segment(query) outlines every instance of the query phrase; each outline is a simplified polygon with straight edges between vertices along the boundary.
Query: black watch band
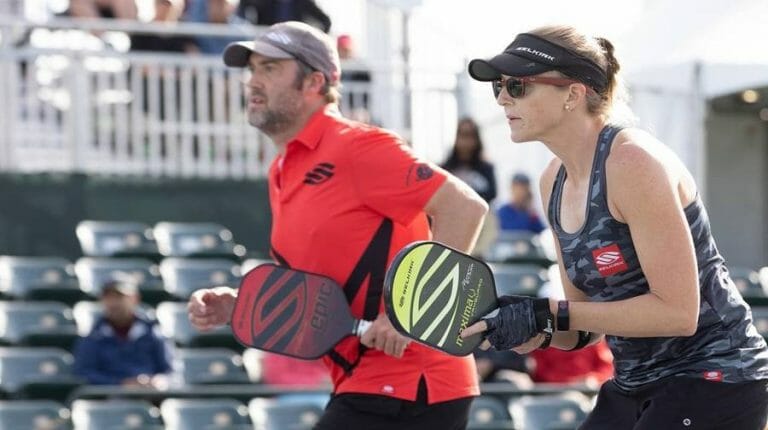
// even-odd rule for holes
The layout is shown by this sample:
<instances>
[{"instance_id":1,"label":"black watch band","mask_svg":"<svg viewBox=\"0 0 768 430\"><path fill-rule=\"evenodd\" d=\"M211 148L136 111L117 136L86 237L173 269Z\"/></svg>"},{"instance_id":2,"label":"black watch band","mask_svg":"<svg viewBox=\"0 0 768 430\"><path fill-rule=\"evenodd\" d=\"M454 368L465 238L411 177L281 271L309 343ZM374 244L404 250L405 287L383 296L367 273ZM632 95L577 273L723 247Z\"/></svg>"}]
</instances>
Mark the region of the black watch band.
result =
<instances>
[{"instance_id":1,"label":"black watch band","mask_svg":"<svg viewBox=\"0 0 768 430\"><path fill-rule=\"evenodd\" d=\"M570 320L569 311L569 302L565 300L561 301L558 301L556 320L556 326L558 331L569 331Z\"/></svg>"}]
</instances>

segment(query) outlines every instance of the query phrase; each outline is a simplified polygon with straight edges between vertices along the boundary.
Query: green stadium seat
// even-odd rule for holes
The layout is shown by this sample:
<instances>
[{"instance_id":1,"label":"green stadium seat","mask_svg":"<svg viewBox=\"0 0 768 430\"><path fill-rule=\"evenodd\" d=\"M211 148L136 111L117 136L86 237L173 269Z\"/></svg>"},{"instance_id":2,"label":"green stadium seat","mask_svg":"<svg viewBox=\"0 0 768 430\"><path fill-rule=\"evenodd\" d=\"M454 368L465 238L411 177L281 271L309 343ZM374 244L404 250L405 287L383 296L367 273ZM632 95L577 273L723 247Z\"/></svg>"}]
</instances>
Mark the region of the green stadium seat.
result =
<instances>
[{"instance_id":1,"label":"green stadium seat","mask_svg":"<svg viewBox=\"0 0 768 430\"><path fill-rule=\"evenodd\" d=\"M250 415L256 430L311 430L318 421L324 412L323 408L313 401L300 402L290 401L282 401L278 398L274 399L256 398L250 401L248 407Z\"/></svg>"},{"instance_id":2,"label":"green stadium seat","mask_svg":"<svg viewBox=\"0 0 768 430\"><path fill-rule=\"evenodd\" d=\"M76 228L76 234L84 255L95 257L141 257L158 260L160 256L153 235L153 231L151 227L143 223L126 221L105 221L86 220L79 222Z\"/></svg>"},{"instance_id":3,"label":"green stadium seat","mask_svg":"<svg viewBox=\"0 0 768 430\"><path fill-rule=\"evenodd\" d=\"M148 430L152 429L159 430L164 430L160 416L159 409L148 402L143 400L85 400L80 399L72 401L71 413L74 430L118 430L137 429Z\"/></svg>"},{"instance_id":4,"label":"green stadium seat","mask_svg":"<svg viewBox=\"0 0 768 430\"><path fill-rule=\"evenodd\" d=\"M54 348L0 347L0 387L8 397L37 398L45 398L63 401L71 391L81 385L82 381L72 375L73 356L62 349Z\"/></svg>"},{"instance_id":5,"label":"green stadium seat","mask_svg":"<svg viewBox=\"0 0 768 430\"><path fill-rule=\"evenodd\" d=\"M170 398L164 400L160 406L161 414L167 430L211 430L222 429L231 430L252 430L254 426L251 425L247 407L237 400L225 398L188 399Z\"/></svg>"},{"instance_id":6,"label":"green stadium seat","mask_svg":"<svg viewBox=\"0 0 768 430\"><path fill-rule=\"evenodd\" d=\"M43 300L52 300L64 302L70 305L86 296L80 288L75 274L73 265L66 259L57 257L22 257L2 255L0 259L0 295L12 299Z\"/></svg>"},{"instance_id":7,"label":"green stadium seat","mask_svg":"<svg viewBox=\"0 0 768 430\"><path fill-rule=\"evenodd\" d=\"M96 298L100 296L103 286L109 281L115 280L132 283L138 286L142 301L154 305L171 297L164 288L159 266L150 260L138 258L118 258L82 257L75 264L75 271L80 282L81 289L92 297Z\"/></svg>"},{"instance_id":8,"label":"green stadium seat","mask_svg":"<svg viewBox=\"0 0 768 430\"><path fill-rule=\"evenodd\" d=\"M225 285L235 288L239 287L240 277L240 266L230 260L222 259L199 259L177 258L166 258L160 264L160 272L167 292L177 298L186 300L195 290L216 286Z\"/></svg>"},{"instance_id":9,"label":"green stadium seat","mask_svg":"<svg viewBox=\"0 0 768 430\"><path fill-rule=\"evenodd\" d=\"M14 400L12 401L0 401L0 430L68 430L72 428L70 421L70 411L61 404L51 400Z\"/></svg>"},{"instance_id":10,"label":"green stadium seat","mask_svg":"<svg viewBox=\"0 0 768 430\"><path fill-rule=\"evenodd\" d=\"M58 302L0 302L0 343L7 345L47 346L63 348L69 350L78 336L71 309L65 304Z\"/></svg>"},{"instance_id":11,"label":"green stadium seat","mask_svg":"<svg viewBox=\"0 0 768 430\"><path fill-rule=\"evenodd\" d=\"M231 384L250 383L250 380L243 366L243 360L240 355L231 350L220 348L182 348L176 350L175 359L180 366L183 383L187 385L210 384Z\"/></svg>"},{"instance_id":12,"label":"green stadium seat","mask_svg":"<svg viewBox=\"0 0 768 430\"><path fill-rule=\"evenodd\" d=\"M232 232L223 226L213 223L169 222L158 222L153 229L160 253L166 257L174 257L203 258L217 257L240 261L246 253L246 248L234 242Z\"/></svg>"},{"instance_id":13,"label":"green stadium seat","mask_svg":"<svg viewBox=\"0 0 768 430\"><path fill-rule=\"evenodd\" d=\"M494 397L482 395L473 399L470 411L469 418L468 430L512 430L515 428L510 415L504 402Z\"/></svg>"},{"instance_id":14,"label":"green stadium seat","mask_svg":"<svg viewBox=\"0 0 768 430\"><path fill-rule=\"evenodd\" d=\"M176 344L182 347L219 347L231 349L236 351L240 351L244 348L235 339L229 326L223 326L208 332L199 332L194 328L189 320L187 310L187 304L182 302L163 302L158 305L155 311L160 328L162 334L168 338L173 339Z\"/></svg>"},{"instance_id":15,"label":"green stadium seat","mask_svg":"<svg viewBox=\"0 0 768 430\"><path fill-rule=\"evenodd\" d=\"M510 401L509 408L510 414L515 425L523 429L561 430L574 429L586 418L589 408L589 401L584 394L572 392L556 395L526 396Z\"/></svg>"},{"instance_id":16,"label":"green stadium seat","mask_svg":"<svg viewBox=\"0 0 768 430\"><path fill-rule=\"evenodd\" d=\"M496 289L498 296L507 295L514 295L537 296L538 291L547 280L547 271L540 266L531 264L490 263L489 266L493 272Z\"/></svg>"}]
</instances>

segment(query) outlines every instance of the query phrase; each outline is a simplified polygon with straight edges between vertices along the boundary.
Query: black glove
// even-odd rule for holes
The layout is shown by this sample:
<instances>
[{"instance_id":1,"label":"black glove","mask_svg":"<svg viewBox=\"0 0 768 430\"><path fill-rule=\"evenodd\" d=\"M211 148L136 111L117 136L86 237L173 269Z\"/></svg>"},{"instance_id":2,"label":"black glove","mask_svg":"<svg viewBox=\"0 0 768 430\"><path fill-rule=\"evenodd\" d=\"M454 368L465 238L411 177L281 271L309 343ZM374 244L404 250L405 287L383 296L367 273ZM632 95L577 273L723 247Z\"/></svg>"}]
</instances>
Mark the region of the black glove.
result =
<instances>
[{"instance_id":1,"label":"black glove","mask_svg":"<svg viewBox=\"0 0 768 430\"><path fill-rule=\"evenodd\" d=\"M553 316L549 307L549 299L520 296L503 296L498 299L499 306L498 314L484 319L487 325L486 337L496 350L508 350L524 343L541 332L552 333L554 329Z\"/></svg>"}]
</instances>

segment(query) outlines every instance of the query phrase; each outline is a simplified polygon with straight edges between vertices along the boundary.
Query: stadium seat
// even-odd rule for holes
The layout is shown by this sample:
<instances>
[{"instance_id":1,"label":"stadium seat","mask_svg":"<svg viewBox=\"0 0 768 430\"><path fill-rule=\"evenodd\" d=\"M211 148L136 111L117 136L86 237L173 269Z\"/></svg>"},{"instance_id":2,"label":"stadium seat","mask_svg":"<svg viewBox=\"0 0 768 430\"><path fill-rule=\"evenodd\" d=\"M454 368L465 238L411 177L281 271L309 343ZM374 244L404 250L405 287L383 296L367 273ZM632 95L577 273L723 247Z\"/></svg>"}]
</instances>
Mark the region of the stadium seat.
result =
<instances>
[{"instance_id":1,"label":"stadium seat","mask_svg":"<svg viewBox=\"0 0 768 430\"><path fill-rule=\"evenodd\" d=\"M162 334L170 339L173 339L176 344L183 347L219 347L228 348L236 351L240 351L244 348L235 339L229 326L224 326L208 332L203 333L198 331L194 328L189 320L187 310L187 304L180 302L163 302L158 305L156 309L156 315L160 328Z\"/></svg>"},{"instance_id":2,"label":"stadium seat","mask_svg":"<svg viewBox=\"0 0 768 430\"><path fill-rule=\"evenodd\" d=\"M30 257L0 256L0 295L14 299L45 300L60 301L71 305L86 296L79 288L78 280L75 276L73 265L66 259L55 257Z\"/></svg>"},{"instance_id":3,"label":"stadium seat","mask_svg":"<svg viewBox=\"0 0 768 430\"><path fill-rule=\"evenodd\" d=\"M208 384L227 384L250 383L249 378L243 366L243 360L240 355L231 350L220 348L181 348L176 350L175 357L181 371L183 383L187 385Z\"/></svg>"},{"instance_id":4,"label":"stadium seat","mask_svg":"<svg viewBox=\"0 0 768 430\"><path fill-rule=\"evenodd\" d=\"M517 295L536 296L539 290L547 279L546 270L537 265L528 264L493 263L489 265L493 273L498 296L507 295Z\"/></svg>"},{"instance_id":5,"label":"stadium seat","mask_svg":"<svg viewBox=\"0 0 768 430\"><path fill-rule=\"evenodd\" d=\"M586 417L589 407L589 400L581 393L570 392L559 395L526 396L510 401L509 409L513 421L517 427L524 429L560 430L575 429Z\"/></svg>"},{"instance_id":6,"label":"stadium seat","mask_svg":"<svg viewBox=\"0 0 768 430\"><path fill-rule=\"evenodd\" d=\"M500 400L490 396L483 395L474 398L470 409L468 430L496 430L515 429L512 419L504 403Z\"/></svg>"},{"instance_id":7,"label":"stadium seat","mask_svg":"<svg viewBox=\"0 0 768 430\"><path fill-rule=\"evenodd\" d=\"M242 360L247 374L251 382L262 382L263 371L262 362L265 352L251 348L246 348L242 354Z\"/></svg>"},{"instance_id":8,"label":"stadium seat","mask_svg":"<svg viewBox=\"0 0 768 430\"><path fill-rule=\"evenodd\" d=\"M275 399L255 398L250 401L248 407L250 415L256 430L310 430L317 422L323 413L323 408L313 401L302 402L288 401L281 401L279 398Z\"/></svg>"},{"instance_id":9,"label":"stadium seat","mask_svg":"<svg viewBox=\"0 0 768 430\"><path fill-rule=\"evenodd\" d=\"M32 398L46 398L63 401L70 392L83 382L72 375L73 356L62 349L52 348L0 347L0 388L9 396Z\"/></svg>"},{"instance_id":10,"label":"stadium seat","mask_svg":"<svg viewBox=\"0 0 768 430\"><path fill-rule=\"evenodd\" d=\"M151 227L143 223L122 221L106 221L84 220L79 223L76 228L76 234L84 255L94 257L142 257L157 260L159 256L158 248L153 236L153 231Z\"/></svg>"},{"instance_id":11,"label":"stadium seat","mask_svg":"<svg viewBox=\"0 0 768 430\"><path fill-rule=\"evenodd\" d=\"M244 260L241 266L241 272L243 276L256 267L263 264L274 264L274 261L270 259L251 258Z\"/></svg>"},{"instance_id":12,"label":"stadium seat","mask_svg":"<svg viewBox=\"0 0 768 430\"><path fill-rule=\"evenodd\" d=\"M199 259L177 258L165 258L160 265L160 272L167 292L177 298L186 300L195 290L216 286L225 285L236 288L239 286L240 276L240 266L231 261L224 259Z\"/></svg>"},{"instance_id":13,"label":"stadium seat","mask_svg":"<svg viewBox=\"0 0 768 430\"><path fill-rule=\"evenodd\" d=\"M160 406L161 414L167 430L213 430L217 429L238 430L252 430L247 407L237 400L224 398L188 399L170 398L163 401Z\"/></svg>"},{"instance_id":14,"label":"stadium seat","mask_svg":"<svg viewBox=\"0 0 768 430\"><path fill-rule=\"evenodd\" d=\"M104 284L109 281L116 280L133 283L138 286L142 301L154 305L170 298L170 294L165 291L160 273L159 266L150 260L138 258L116 258L82 257L75 264L75 271L80 282L81 289L92 297L99 297Z\"/></svg>"},{"instance_id":15,"label":"stadium seat","mask_svg":"<svg viewBox=\"0 0 768 430\"><path fill-rule=\"evenodd\" d=\"M118 430L137 429L148 430L152 429L163 430L158 408L143 400L85 400L79 399L72 402L71 415L75 430Z\"/></svg>"},{"instance_id":16,"label":"stadium seat","mask_svg":"<svg viewBox=\"0 0 768 430\"><path fill-rule=\"evenodd\" d=\"M154 228L154 233L160 253L166 257L187 257L191 258L204 257L219 257L226 258L236 261L240 261L247 251L244 246L235 244L230 230L218 224L212 223L168 222L158 222Z\"/></svg>"},{"instance_id":17,"label":"stadium seat","mask_svg":"<svg viewBox=\"0 0 768 430\"><path fill-rule=\"evenodd\" d=\"M764 338L768 339L768 306L752 306L752 312L753 322L758 331Z\"/></svg>"},{"instance_id":18,"label":"stadium seat","mask_svg":"<svg viewBox=\"0 0 768 430\"><path fill-rule=\"evenodd\" d=\"M0 302L0 344L11 345L48 346L70 349L77 337L77 330L71 309L67 305L57 302Z\"/></svg>"},{"instance_id":19,"label":"stadium seat","mask_svg":"<svg viewBox=\"0 0 768 430\"><path fill-rule=\"evenodd\" d=\"M67 430L71 429L70 417L70 411L61 404L51 400L15 400L13 401L0 401L0 430Z\"/></svg>"},{"instance_id":20,"label":"stadium seat","mask_svg":"<svg viewBox=\"0 0 768 430\"><path fill-rule=\"evenodd\" d=\"M486 260L492 262L505 262L532 263L546 266L552 263L547 257L538 237L535 233L524 231L502 231L498 235L490 247L485 257Z\"/></svg>"},{"instance_id":21,"label":"stadium seat","mask_svg":"<svg viewBox=\"0 0 768 430\"><path fill-rule=\"evenodd\" d=\"M758 272L749 268L737 267L729 267L729 275L744 298L764 298L768 297L768 291L766 291L760 281L760 277Z\"/></svg>"}]
</instances>

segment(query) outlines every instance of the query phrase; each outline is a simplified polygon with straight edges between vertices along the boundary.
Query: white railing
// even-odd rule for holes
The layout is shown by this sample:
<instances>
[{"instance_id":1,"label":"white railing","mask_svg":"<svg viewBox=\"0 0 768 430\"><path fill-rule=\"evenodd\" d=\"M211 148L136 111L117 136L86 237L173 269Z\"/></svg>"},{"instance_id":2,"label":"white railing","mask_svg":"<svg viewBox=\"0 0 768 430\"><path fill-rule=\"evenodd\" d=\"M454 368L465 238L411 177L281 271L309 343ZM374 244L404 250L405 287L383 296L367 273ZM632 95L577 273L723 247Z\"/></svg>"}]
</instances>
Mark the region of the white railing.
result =
<instances>
[{"instance_id":1,"label":"white railing","mask_svg":"<svg viewBox=\"0 0 768 430\"><path fill-rule=\"evenodd\" d=\"M49 171L184 177L229 178L262 177L274 153L272 143L246 122L241 71L224 67L219 56L127 52L114 49L94 48L81 40L93 37L87 31L114 29L123 31L234 36L255 35L259 28L196 24L172 26L110 20L55 20L41 28L0 15L0 171L28 172ZM416 117L434 112L434 120L425 120L411 130L398 129L404 122L402 117L404 93L401 69L379 65L371 70L372 83L343 82L342 93L347 106L366 104L371 120L414 138L428 136L431 149L421 153L443 153L442 145L450 141L455 117L445 118L446 104L449 112L456 111L455 84L448 73L448 84L438 88L409 88L413 101L424 100L428 109L417 110ZM24 47L12 46L12 39L26 29L41 31L56 48L41 48L39 43ZM353 115L342 103L342 113Z\"/></svg>"}]
</instances>

